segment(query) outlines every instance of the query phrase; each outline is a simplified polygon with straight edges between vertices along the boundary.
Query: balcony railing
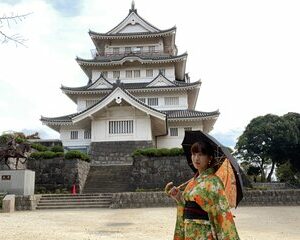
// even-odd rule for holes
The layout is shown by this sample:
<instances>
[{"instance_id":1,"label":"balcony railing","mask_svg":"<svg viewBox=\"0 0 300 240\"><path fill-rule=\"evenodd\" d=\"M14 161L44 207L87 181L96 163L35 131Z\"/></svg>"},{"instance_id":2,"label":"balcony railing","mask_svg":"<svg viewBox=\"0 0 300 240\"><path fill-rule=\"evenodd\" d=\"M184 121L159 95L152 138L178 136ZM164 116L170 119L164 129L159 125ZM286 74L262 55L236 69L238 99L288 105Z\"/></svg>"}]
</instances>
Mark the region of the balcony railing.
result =
<instances>
[{"instance_id":1,"label":"balcony railing","mask_svg":"<svg viewBox=\"0 0 300 240\"><path fill-rule=\"evenodd\" d=\"M137 55L143 55L147 56L160 55L171 55L170 53L162 51L151 51L147 50L133 51L127 51L113 52L112 51L108 52L102 51L98 51L95 49L91 49L91 53L93 58L102 57L109 57L107 58L114 57L119 57Z\"/></svg>"}]
</instances>

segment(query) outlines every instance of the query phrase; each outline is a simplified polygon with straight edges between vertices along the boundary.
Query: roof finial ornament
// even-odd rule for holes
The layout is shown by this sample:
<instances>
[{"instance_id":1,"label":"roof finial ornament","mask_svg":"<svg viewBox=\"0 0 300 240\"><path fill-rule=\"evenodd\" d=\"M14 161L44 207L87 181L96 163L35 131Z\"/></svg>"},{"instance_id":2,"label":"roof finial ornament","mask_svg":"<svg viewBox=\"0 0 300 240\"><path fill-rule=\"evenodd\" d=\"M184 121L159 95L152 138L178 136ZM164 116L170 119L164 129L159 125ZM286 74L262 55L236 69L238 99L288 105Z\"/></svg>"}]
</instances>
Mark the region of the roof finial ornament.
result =
<instances>
[{"instance_id":1,"label":"roof finial ornament","mask_svg":"<svg viewBox=\"0 0 300 240\"><path fill-rule=\"evenodd\" d=\"M131 7L131 9L129 9L129 13L134 12L135 12L136 14L137 10L135 7L135 2L136 1L132 0Z\"/></svg>"}]
</instances>

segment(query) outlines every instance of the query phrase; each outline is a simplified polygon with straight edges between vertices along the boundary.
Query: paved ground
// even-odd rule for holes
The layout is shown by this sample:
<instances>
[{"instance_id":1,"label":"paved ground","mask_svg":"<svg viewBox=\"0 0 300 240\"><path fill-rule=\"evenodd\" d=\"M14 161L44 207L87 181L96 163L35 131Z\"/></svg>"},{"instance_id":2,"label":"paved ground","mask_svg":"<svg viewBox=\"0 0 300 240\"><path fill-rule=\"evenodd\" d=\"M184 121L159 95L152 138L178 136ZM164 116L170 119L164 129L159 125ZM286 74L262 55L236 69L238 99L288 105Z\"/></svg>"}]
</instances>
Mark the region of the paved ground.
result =
<instances>
[{"instance_id":1,"label":"paved ground","mask_svg":"<svg viewBox=\"0 0 300 240\"><path fill-rule=\"evenodd\" d=\"M163 240L172 239L176 212L176 208L144 208L142 209L100 209L78 210L44 210L29 212L30 211L17 212L10 214L4 213L0 213L0 239L11 240L62 240L112 240L116 239L121 240L127 240L131 239L140 240ZM298 207L241 207L233 212L236 216L235 220L241 240L300 240L300 206Z\"/></svg>"}]
</instances>

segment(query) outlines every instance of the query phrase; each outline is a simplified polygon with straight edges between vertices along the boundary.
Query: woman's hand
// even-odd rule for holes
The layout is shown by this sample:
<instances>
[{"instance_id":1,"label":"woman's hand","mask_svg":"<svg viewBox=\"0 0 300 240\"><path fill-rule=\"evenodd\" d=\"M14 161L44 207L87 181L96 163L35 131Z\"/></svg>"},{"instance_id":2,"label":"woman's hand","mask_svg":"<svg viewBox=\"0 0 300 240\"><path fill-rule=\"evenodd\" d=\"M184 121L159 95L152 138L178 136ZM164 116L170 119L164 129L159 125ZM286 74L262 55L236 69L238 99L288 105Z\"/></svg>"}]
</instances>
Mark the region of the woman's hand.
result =
<instances>
[{"instance_id":1,"label":"woman's hand","mask_svg":"<svg viewBox=\"0 0 300 240\"><path fill-rule=\"evenodd\" d=\"M181 192L178 187L174 186L173 183L174 182L170 182L166 185L165 190L166 194L178 202L178 203L182 201L182 196Z\"/></svg>"}]
</instances>

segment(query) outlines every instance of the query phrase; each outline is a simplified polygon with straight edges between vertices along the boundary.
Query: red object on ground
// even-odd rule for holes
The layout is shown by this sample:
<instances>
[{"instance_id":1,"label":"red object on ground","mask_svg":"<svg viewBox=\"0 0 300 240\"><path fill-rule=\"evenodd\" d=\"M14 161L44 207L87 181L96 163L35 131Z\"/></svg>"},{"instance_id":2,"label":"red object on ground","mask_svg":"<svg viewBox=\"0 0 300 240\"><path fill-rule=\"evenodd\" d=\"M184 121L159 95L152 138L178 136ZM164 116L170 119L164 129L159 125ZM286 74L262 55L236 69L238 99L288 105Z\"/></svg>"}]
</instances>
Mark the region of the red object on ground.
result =
<instances>
[{"instance_id":1,"label":"red object on ground","mask_svg":"<svg viewBox=\"0 0 300 240\"><path fill-rule=\"evenodd\" d=\"M72 195L76 195L76 185L74 183L72 186Z\"/></svg>"}]
</instances>

